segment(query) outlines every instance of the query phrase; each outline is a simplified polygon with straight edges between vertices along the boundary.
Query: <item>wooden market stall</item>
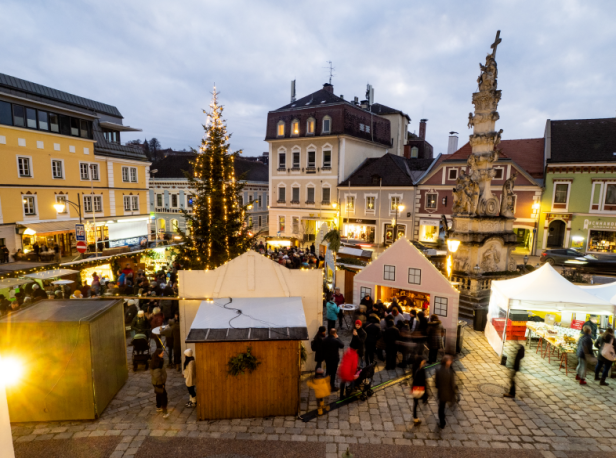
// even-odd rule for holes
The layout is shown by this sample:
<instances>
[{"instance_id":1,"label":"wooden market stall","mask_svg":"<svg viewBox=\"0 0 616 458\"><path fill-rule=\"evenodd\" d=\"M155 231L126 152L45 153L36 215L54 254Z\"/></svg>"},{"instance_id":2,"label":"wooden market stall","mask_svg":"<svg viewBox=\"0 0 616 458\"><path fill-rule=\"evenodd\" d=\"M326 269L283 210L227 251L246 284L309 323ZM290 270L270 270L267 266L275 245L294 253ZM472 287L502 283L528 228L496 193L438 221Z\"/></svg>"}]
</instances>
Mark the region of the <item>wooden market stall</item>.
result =
<instances>
[{"instance_id":1,"label":"wooden market stall","mask_svg":"<svg viewBox=\"0 0 616 458\"><path fill-rule=\"evenodd\" d=\"M0 321L0 350L3 356L10 356L22 361L24 368L23 381L15 386L6 388L11 421L18 422L82 420L97 419L128 378L124 329L123 300L44 300L28 308L12 314Z\"/></svg>"},{"instance_id":2,"label":"wooden market stall","mask_svg":"<svg viewBox=\"0 0 616 458\"><path fill-rule=\"evenodd\" d=\"M225 298L202 302L198 310L186 339L186 343L194 344L197 375L197 416L199 420L207 420L296 415L299 409L299 402L301 342L309 338L301 297L263 297L258 298ZM258 364L255 370L232 375L229 366L232 358L249 351L257 360Z\"/></svg>"},{"instance_id":3,"label":"wooden market stall","mask_svg":"<svg viewBox=\"0 0 616 458\"><path fill-rule=\"evenodd\" d=\"M445 346L446 353L455 353L458 318L459 292L443 274L432 264L428 258L405 238L401 238L388 248L375 260L354 277L354 292L353 296L357 302L366 294L370 294L373 300L381 299L385 303L389 302L395 297L402 304L402 308L406 312L413 308L417 310L423 310L427 317L433 314L438 315L446 331Z\"/></svg>"}]
</instances>

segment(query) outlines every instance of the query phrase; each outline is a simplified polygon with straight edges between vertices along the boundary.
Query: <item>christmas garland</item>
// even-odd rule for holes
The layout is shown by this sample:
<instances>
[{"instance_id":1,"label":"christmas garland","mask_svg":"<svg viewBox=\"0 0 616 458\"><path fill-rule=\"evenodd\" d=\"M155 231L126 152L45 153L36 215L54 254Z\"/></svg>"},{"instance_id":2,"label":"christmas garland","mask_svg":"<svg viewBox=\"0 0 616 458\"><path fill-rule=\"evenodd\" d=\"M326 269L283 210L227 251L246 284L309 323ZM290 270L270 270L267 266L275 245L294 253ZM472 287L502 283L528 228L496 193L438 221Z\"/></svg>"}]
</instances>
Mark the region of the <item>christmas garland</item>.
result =
<instances>
[{"instance_id":1,"label":"christmas garland","mask_svg":"<svg viewBox=\"0 0 616 458\"><path fill-rule=\"evenodd\" d=\"M248 347L246 353L239 353L236 357L231 357L228 363L228 373L233 376L236 376L240 374L244 374L247 370L250 373L257 369L257 368L261 363L256 357L251 354L252 347Z\"/></svg>"}]
</instances>

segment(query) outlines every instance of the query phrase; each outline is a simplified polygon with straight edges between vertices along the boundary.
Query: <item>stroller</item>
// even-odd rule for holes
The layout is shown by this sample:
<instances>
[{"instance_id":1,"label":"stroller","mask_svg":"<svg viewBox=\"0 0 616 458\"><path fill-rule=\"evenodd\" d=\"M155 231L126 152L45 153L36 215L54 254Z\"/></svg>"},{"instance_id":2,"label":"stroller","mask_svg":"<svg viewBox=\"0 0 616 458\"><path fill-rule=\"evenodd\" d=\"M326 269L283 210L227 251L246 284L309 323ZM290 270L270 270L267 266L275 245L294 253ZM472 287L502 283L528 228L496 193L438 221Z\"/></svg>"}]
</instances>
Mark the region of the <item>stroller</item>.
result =
<instances>
[{"instance_id":1,"label":"stroller","mask_svg":"<svg viewBox=\"0 0 616 458\"><path fill-rule=\"evenodd\" d=\"M376 362L374 362L365 367L360 371L359 376L355 381L355 387L360 389L361 391L359 398L363 401L367 400L367 398L373 396L374 393L371 387L373 377L375 372Z\"/></svg>"},{"instance_id":2,"label":"stroller","mask_svg":"<svg viewBox=\"0 0 616 458\"><path fill-rule=\"evenodd\" d=\"M136 334L133 339L132 343L133 349L132 355L133 359L133 368L136 373L139 364L145 364L145 370L148 370L149 366L150 354L150 344L149 340L145 334Z\"/></svg>"}]
</instances>

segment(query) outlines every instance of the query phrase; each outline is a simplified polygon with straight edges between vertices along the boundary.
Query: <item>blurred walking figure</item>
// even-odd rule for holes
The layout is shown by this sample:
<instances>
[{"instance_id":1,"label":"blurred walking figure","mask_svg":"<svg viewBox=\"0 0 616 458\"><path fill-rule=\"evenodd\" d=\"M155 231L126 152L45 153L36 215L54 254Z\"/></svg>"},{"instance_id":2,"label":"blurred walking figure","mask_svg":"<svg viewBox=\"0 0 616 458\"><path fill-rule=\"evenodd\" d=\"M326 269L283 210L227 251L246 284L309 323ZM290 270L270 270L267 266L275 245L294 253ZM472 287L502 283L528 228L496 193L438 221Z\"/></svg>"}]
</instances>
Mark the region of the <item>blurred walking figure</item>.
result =
<instances>
[{"instance_id":1,"label":"blurred walking figure","mask_svg":"<svg viewBox=\"0 0 616 458\"><path fill-rule=\"evenodd\" d=\"M167 374L164 365L164 350L161 348L157 348L150 362L151 378L152 385L153 385L156 397L156 410L159 412L163 411L163 418L167 418L170 414L167 412L168 398L165 385L166 385Z\"/></svg>"},{"instance_id":2,"label":"blurred walking figure","mask_svg":"<svg viewBox=\"0 0 616 458\"><path fill-rule=\"evenodd\" d=\"M582 337L579 338L577 349L578 362L576 380L580 380L580 385L586 385L587 383L585 379L586 377L587 362L595 361L592 348L593 343L591 335L592 330L590 326L584 324L582 331Z\"/></svg>"},{"instance_id":3,"label":"blurred walking figure","mask_svg":"<svg viewBox=\"0 0 616 458\"><path fill-rule=\"evenodd\" d=\"M318 367L312 380L307 380L307 385L314 390L318 406L317 411L318 415L323 415L324 411L330 411L330 406L325 404L324 399L331 394L330 381L330 376L326 377L324 374L324 370L320 367Z\"/></svg>"},{"instance_id":4,"label":"blurred walking figure","mask_svg":"<svg viewBox=\"0 0 616 458\"><path fill-rule=\"evenodd\" d=\"M614 343L614 330L608 327L603 334L596 340L595 347L599 350L598 352L597 363L595 369L595 380L600 380L600 385L604 386L608 386L606 379L610 368L616 358L616 355ZM603 371L601 375L600 374L602 367Z\"/></svg>"},{"instance_id":5,"label":"blurred walking figure","mask_svg":"<svg viewBox=\"0 0 616 458\"><path fill-rule=\"evenodd\" d=\"M439 428L444 429L446 425L445 416L445 411L446 403L454 404L456 401L456 395L457 387L455 381L455 373L452 367L453 358L449 355L445 355L438 370L436 371L435 382L438 393L438 400L439 404L438 408Z\"/></svg>"},{"instance_id":6,"label":"blurred walking figure","mask_svg":"<svg viewBox=\"0 0 616 458\"><path fill-rule=\"evenodd\" d=\"M417 415L417 407L420 400L426 405L428 397L426 387L426 378L425 365L426 361L423 356L416 356L416 357L413 363L413 381L411 387L411 393L413 397L413 416L415 425L419 425L421 422Z\"/></svg>"},{"instance_id":7,"label":"blurred walking figure","mask_svg":"<svg viewBox=\"0 0 616 458\"><path fill-rule=\"evenodd\" d=\"M427 337L427 344L429 351L429 355L428 364L432 364L436 362L439 350L443 348L443 339L444 329L438 315L432 314L427 325L426 333Z\"/></svg>"},{"instance_id":8,"label":"blurred walking figure","mask_svg":"<svg viewBox=\"0 0 616 458\"><path fill-rule=\"evenodd\" d=\"M511 377L511 382L510 389L508 393L503 394L504 397L515 398L516 394L515 378L518 371L520 371L521 360L524 358L525 353L525 349L523 345L518 345L518 347L513 365L513 369Z\"/></svg>"},{"instance_id":9,"label":"blurred walking figure","mask_svg":"<svg viewBox=\"0 0 616 458\"><path fill-rule=\"evenodd\" d=\"M335 385L335 381L340 359L339 350L344 348L344 344L338 337L336 329L333 328L329 330L329 335L323 341L323 346L326 369L326 376L330 377L330 383L331 391L335 392L339 389Z\"/></svg>"}]
</instances>

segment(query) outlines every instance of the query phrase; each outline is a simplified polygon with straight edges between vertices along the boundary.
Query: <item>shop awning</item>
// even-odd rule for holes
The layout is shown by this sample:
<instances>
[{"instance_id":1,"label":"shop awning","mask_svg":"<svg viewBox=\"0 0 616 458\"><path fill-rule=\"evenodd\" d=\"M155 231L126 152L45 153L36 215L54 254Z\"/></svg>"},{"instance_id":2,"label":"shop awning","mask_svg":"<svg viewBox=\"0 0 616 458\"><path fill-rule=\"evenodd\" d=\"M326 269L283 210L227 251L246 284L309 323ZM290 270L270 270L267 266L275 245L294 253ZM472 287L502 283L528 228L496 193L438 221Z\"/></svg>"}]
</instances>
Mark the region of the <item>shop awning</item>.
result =
<instances>
[{"instance_id":1,"label":"shop awning","mask_svg":"<svg viewBox=\"0 0 616 458\"><path fill-rule=\"evenodd\" d=\"M25 277L34 279L45 280L64 276L80 272L76 270L66 269L54 269L52 270L45 271L29 274L23 276Z\"/></svg>"},{"instance_id":2,"label":"shop awning","mask_svg":"<svg viewBox=\"0 0 616 458\"><path fill-rule=\"evenodd\" d=\"M29 223L25 225L26 227L37 234L51 233L58 232L74 231L76 222L75 220L69 220L67 221L57 221L51 222L33 223Z\"/></svg>"},{"instance_id":3,"label":"shop awning","mask_svg":"<svg viewBox=\"0 0 616 458\"><path fill-rule=\"evenodd\" d=\"M29 279L28 279L6 278L8 279L4 279L0 280L0 289L14 287L20 286L20 285L32 282L32 281L33 280Z\"/></svg>"}]
</instances>

